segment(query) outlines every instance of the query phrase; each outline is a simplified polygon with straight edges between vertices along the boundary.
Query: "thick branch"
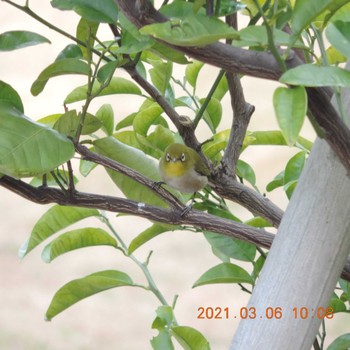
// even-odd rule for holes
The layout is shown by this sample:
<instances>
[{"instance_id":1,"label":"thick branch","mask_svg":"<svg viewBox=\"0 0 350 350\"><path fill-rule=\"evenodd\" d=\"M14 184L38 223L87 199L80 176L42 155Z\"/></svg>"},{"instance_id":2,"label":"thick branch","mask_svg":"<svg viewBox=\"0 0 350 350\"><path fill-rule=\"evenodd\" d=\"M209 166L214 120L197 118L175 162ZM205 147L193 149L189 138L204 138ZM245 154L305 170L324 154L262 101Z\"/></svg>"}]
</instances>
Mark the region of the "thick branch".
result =
<instances>
[{"instance_id":1,"label":"thick branch","mask_svg":"<svg viewBox=\"0 0 350 350\"><path fill-rule=\"evenodd\" d=\"M173 47L195 59L226 70L228 72L237 73L265 79L278 80L282 73L273 55L267 52L260 52L247 50L223 44L218 42L213 44L202 47ZM308 88L309 108L316 121L325 132L325 139L337 155L349 173L350 171L350 131L341 120L338 114L330 105L328 90L327 88ZM148 1L128 0L115 0L120 9L129 19L133 23L139 28L148 24L159 22L165 22L167 18L154 9L152 5ZM291 68L304 63L293 53L286 62L287 67ZM145 6L138 6L141 2ZM326 113L325 111L331 112L331 114Z\"/></svg>"},{"instance_id":2,"label":"thick branch","mask_svg":"<svg viewBox=\"0 0 350 350\"><path fill-rule=\"evenodd\" d=\"M217 174L213 174L213 188L220 196L237 202L256 215L260 215L273 224L277 228L283 215L283 211L266 198L262 196L258 193L239 183L231 176L227 176L222 172ZM185 206L175 197L169 192L160 186L154 186L154 182L146 177L142 174L130 168L111 159L90 151L84 146L78 144L76 147L76 151L83 156L84 159L94 162L108 168L119 172L146 186L154 191L170 205L176 209L184 210Z\"/></svg>"},{"instance_id":3,"label":"thick branch","mask_svg":"<svg viewBox=\"0 0 350 350\"><path fill-rule=\"evenodd\" d=\"M182 211L180 208L176 209L164 209L126 199L108 196L77 192L71 193L48 187L36 188L20 180L15 179L8 176L4 176L0 178L0 185L7 189L28 200L38 204L46 204L55 203L66 206L76 206L103 210L134 215L160 222L177 225L190 225L205 230L213 231L231 237L237 238L265 248L270 248L274 235L263 230L254 228L249 226L192 209L186 216L181 216ZM343 279L350 281L350 266L348 262L342 274Z\"/></svg>"},{"instance_id":4,"label":"thick branch","mask_svg":"<svg viewBox=\"0 0 350 350\"><path fill-rule=\"evenodd\" d=\"M221 172L222 173L217 174L218 178L215 182L215 186L214 188L216 193L224 198L234 201L247 209L255 215L261 216L273 224L276 229L279 225L283 215L283 211L271 201L254 190L240 183L232 178L232 177Z\"/></svg>"},{"instance_id":5,"label":"thick branch","mask_svg":"<svg viewBox=\"0 0 350 350\"><path fill-rule=\"evenodd\" d=\"M35 203L42 204L56 203L61 205L70 206L76 206L90 208L135 215L154 221L176 225L190 225L205 230L212 231L243 240L268 249L271 246L274 235L263 230L257 229L249 226L192 209L184 216L182 216L182 209L178 208L164 209L143 203L139 203L131 200L109 196L77 192L69 194L58 189L50 188L36 188L20 180L17 180L8 176L3 176L0 180L0 185L17 194Z\"/></svg>"},{"instance_id":6,"label":"thick branch","mask_svg":"<svg viewBox=\"0 0 350 350\"><path fill-rule=\"evenodd\" d=\"M231 104L233 112L233 120L229 139L222 161L223 168L231 175L235 177L237 162L240 156L241 150L251 116L256 108L245 101L243 90L238 74L228 73L226 74L231 98Z\"/></svg>"}]
</instances>

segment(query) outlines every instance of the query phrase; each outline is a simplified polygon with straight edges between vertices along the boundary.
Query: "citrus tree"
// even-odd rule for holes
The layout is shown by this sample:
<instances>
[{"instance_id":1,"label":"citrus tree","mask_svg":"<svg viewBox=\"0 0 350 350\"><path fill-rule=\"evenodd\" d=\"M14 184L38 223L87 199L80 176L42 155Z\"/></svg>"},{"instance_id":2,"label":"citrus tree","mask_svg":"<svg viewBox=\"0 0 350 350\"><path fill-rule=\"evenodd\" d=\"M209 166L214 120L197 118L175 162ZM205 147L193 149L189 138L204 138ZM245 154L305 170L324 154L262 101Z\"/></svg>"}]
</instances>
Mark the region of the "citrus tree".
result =
<instances>
[{"instance_id":1,"label":"citrus tree","mask_svg":"<svg viewBox=\"0 0 350 350\"><path fill-rule=\"evenodd\" d=\"M193 328L182 324L176 317L176 298L170 303L155 283L149 268L151 253L143 263L136 256L138 248L161 234L179 230L201 232L219 263L200 275L192 287L223 283L239 284L244 292L253 293L250 305L241 312L242 323L232 344L232 349L273 348L323 349L326 332L317 330L325 319L332 319L335 312L348 312L350 296L350 268L346 263L350 248L348 208L350 157L350 131L346 124L349 98L342 89L350 86L350 74L343 65L350 56L350 6L346 0L247 1L209 0L151 2L147 1L130 1L52 0L51 5L58 11L74 11L80 19L75 33L65 32L58 23L50 23L31 8L28 1L23 5L10 0L3 0L2 6L12 6L67 38L67 45L50 65L42 69L30 90L33 96L39 95L50 80L62 75L77 74L85 77L87 83L67 92L63 110L35 121L25 114L22 100L15 88L2 80L0 85L0 185L37 204L54 204L38 221L19 252L22 259L41 243L47 242L41 257L47 262L74 250L95 246L110 246L140 267L147 283L139 283L126 271L110 269L96 272L68 282L55 293L45 315L49 320L84 298L117 287L141 288L155 296L159 304L152 327L157 332L151 341L153 349L174 349L174 339L185 349L210 349L206 335ZM183 215L190 196L167 187L154 185L160 180L157 163L167 146L176 142L182 142L197 151L211 170L208 187L196 194L194 207ZM285 214L256 184L256 175L251 165L241 159L243 152L259 145L288 146L297 150L266 187L267 193L282 187L291 202ZM246 101L241 81L244 76L273 80L282 83L271 96L280 130L248 131L254 106ZM104 167L122 196L109 196L79 191L79 178L93 177L96 166ZM49 42L45 34L18 30L0 33L0 51L7 51ZM141 217L149 220L149 228L140 232L128 245L112 223L107 212ZM134 112L119 117L109 103L101 104L95 114L91 113L91 101L118 94L135 96ZM198 84L207 64L218 68L206 95L198 96ZM318 136L319 146L299 135L307 115ZM68 229L71 225L91 217L99 219L105 226ZM350 346L350 337L348 333L336 339L328 349L343 349ZM233 201L251 212L249 220L242 220L231 207ZM231 317L228 309L210 310L202 308L203 317L209 317L208 312L220 312L220 317ZM198 126L205 126L211 134L204 139L199 139ZM277 334L262 343L263 334L279 327ZM222 99L228 95L231 102L231 111L223 110ZM309 262L310 252L319 258L325 264ZM232 120L229 130L221 127L225 118ZM102 27L110 28L108 37L99 36ZM276 240L273 231L283 221ZM291 341L296 335L301 339L300 346ZM292 287L288 287L282 276L288 277ZM328 230L334 230L338 234L330 237Z\"/></svg>"}]
</instances>

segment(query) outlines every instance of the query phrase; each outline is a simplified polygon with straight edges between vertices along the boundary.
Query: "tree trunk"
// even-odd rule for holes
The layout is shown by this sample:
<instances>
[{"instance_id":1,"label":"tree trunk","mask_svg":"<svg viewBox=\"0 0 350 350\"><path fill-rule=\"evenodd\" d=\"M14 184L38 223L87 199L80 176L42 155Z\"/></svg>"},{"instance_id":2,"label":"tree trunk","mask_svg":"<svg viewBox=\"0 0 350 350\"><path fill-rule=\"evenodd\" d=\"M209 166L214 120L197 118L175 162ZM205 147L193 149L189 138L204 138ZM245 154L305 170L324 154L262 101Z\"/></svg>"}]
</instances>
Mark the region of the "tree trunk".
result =
<instances>
[{"instance_id":1,"label":"tree trunk","mask_svg":"<svg viewBox=\"0 0 350 350\"><path fill-rule=\"evenodd\" d=\"M290 350L309 350L313 343L333 291L350 251L350 181L345 169L327 143L323 140L318 139L315 144L284 216L260 277L247 307L252 308L248 314L253 318L241 320L231 345L232 350L256 349L263 350L279 349ZM345 110L349 111L350 101L349 92L346 97ZM253 316L256 309L256 317Z\"/></svg>"}]
</instances>

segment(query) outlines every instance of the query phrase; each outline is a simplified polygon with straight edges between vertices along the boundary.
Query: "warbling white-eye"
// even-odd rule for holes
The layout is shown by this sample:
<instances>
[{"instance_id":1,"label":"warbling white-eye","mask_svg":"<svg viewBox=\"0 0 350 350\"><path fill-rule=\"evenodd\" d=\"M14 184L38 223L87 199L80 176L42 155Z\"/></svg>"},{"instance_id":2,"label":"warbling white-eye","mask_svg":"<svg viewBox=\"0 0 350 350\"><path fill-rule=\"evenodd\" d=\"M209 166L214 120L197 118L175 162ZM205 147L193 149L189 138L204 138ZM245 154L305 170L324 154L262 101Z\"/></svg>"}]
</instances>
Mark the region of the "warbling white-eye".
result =
<instances>
[{"instance_id":1,"label":"warbling white-eye","mask_svg":"<svg viewBox=\"0 0 350 350\"><path fill-rule=\"evenodd\" d=\"M185 193L194 193L202 189L208 182L208 177L210 174L210 170L196 151L182 144L174 143L167 147L159 163L159 170L162 180L171 187Z\"/></svg>"}]
</instances>

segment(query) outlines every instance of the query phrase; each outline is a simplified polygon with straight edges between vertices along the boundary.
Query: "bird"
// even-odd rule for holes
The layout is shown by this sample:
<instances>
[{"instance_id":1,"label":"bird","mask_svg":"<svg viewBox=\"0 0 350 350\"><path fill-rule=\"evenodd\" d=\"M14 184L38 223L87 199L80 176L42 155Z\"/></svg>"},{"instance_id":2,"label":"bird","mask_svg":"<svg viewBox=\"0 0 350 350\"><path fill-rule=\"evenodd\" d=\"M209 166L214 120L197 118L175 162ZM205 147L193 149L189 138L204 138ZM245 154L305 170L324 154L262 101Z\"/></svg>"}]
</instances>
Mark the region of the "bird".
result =
<instances>
[{"instance_id":1,"label":"bird","mask_svg":"<svg viewBox=\"0 0 350 350\"><path fill-rule=\"evenodd\" d=\"M160 176L164 183L175 189L185 193L192 193L194 194L206 186L208 182L208 177L210 174L210 169L196 151L186 145L178 143L173 143L167 147L159 163L159 170Z\"/></svg>"}]
</instances>

